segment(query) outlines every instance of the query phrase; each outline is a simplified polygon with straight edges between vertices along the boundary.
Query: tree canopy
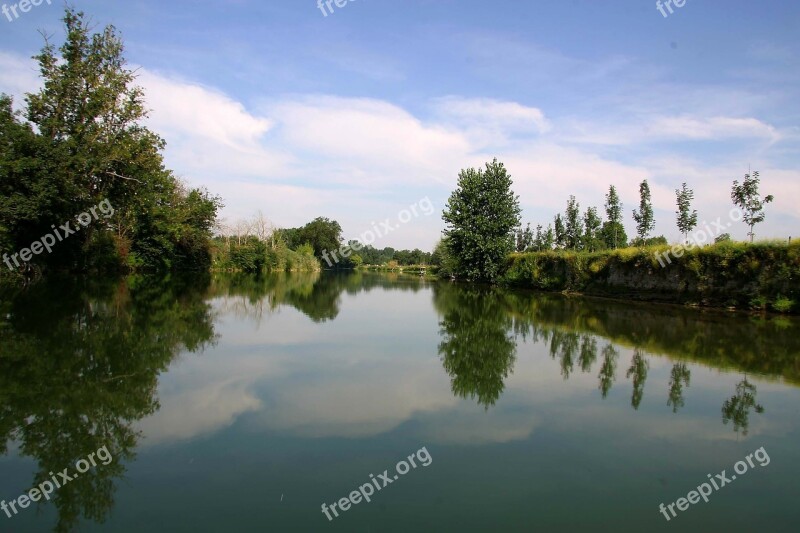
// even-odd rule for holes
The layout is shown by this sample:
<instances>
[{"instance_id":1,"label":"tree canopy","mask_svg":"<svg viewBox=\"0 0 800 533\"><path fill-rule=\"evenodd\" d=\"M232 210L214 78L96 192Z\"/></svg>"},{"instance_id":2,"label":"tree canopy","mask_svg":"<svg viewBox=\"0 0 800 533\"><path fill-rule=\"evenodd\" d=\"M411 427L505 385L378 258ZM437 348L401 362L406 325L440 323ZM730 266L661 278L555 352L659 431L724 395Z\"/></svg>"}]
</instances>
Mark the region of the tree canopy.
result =
<instances>
[{"instance_id":1,"label":"tree canopy","mask_svg":"<svg viewBox=\"0 0 800 533\"><path fill-rule=\"evenodd\" d=\"M494 159L483 169L467 168L459 173L457 189L450 196L442 218L446 222L445 237L455 262L455 275L466 279L493 282L498 278L507 255L515 249L514 229L520 226L520 210L518 198L511 189L512 181L503 164Z\"/></svg>"},{"instance_id":2,"label":"tree canopy","mask_svg":"<svg viewBox=\"0 0 800 533\"><path fill-rule=\"evenodd\" d=\"M4 252L20 250L67 221L106 200L113 208L113 215L99 220L57 245L52 253L35 256L30 263L37 268L59 267L81 271L92 267L140 268L204 268L210 263L209 237L221 200L204 190L187 188L165 167L162 154L166 142L141 123L147 116L143 90L135 84L135 73L126 67L122 41L112 25L92 34L84 14L68 7L63 19L66 33L65 42L57 48L47 40L36 58L43 84L39 92L27 95L24 113L13 113L11 97L0 95L0 175L0 246Z\"/></svg>"}]
</instances>

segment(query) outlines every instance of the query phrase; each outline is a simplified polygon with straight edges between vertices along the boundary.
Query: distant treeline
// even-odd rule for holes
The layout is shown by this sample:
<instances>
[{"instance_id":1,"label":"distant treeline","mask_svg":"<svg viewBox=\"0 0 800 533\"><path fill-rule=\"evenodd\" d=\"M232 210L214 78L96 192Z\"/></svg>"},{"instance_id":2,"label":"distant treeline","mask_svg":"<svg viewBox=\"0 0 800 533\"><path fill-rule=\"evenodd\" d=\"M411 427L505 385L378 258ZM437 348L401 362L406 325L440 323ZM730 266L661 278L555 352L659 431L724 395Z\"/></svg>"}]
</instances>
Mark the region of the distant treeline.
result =
<instances>
[{"instance_id":1,"label":"distant treeline","mask_svg":"<svg viewBox=\"0 0 800 533\"><path fill-rule=\"evenodd\" d=\"M345 244L342 235L342 228L338 222L321 216L301 227L293 228L277 228L259 212L251 219L238 222L232 226L220 225L220 235L214 238L213 265L215 269L249 272L272 271L307 271L323 269L351 269L366 265L402 266L431 264L435 259L434 254L417 249L411 250L396 250L390 247L378 249L370 245L361 245L358 241L352 240Z\"/></svg>"}]
</instances>

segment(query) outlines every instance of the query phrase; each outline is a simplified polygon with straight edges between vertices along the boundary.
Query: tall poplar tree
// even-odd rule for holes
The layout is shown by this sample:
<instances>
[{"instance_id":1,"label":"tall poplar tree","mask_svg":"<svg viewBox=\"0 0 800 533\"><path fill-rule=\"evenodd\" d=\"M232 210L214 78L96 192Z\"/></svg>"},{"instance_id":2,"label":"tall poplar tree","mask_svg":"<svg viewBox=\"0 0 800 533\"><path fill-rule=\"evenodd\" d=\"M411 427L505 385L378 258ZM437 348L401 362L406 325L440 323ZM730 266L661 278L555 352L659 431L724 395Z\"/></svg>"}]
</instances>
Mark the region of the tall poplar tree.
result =
<instances>
[{"instance_id":1,"label":"tall poplar tree","mask_svg":"<svg viewBox=\"0 0 800 533\"><path fill-rule=\"evenodd\" d=\"M696 227L698 218L696 210L691 210L691 203L694 197L693 191L686 186L688 185L684 182L681 189L676 189L676 198L678 210L676 211L677 219L677 225L679 230L684 236L684 241L688 243L688 234Z\"/></svg>"},{"instance_id":2,"label":"tall poplar tree","mask_svg":"<svg viewBox=\"0 0 800 533\"><path fill-rule=\"evenodd\" d=\"M611 248L617 249L621 241L619 229L622 227L622 215L623 207L615 187L612 184L606 197L605 209L607 217L607 226L611 242ZM627 240L627 235L624 239Z\"/></svg>"},{"instance_id":3,"label":"tall poplar tree","mask_svg":"<svg viewBox=\"0 0 800 533\"><path fill-rule=\"evenodd\" d=\"M651 200L651 195L649 185L646 179L640 185L640 204L638 212L635 209L632 214L637 225L637 233L639 237L642 247L649 234L655 227L654 215Z\"/></svg>"}]
</instances>

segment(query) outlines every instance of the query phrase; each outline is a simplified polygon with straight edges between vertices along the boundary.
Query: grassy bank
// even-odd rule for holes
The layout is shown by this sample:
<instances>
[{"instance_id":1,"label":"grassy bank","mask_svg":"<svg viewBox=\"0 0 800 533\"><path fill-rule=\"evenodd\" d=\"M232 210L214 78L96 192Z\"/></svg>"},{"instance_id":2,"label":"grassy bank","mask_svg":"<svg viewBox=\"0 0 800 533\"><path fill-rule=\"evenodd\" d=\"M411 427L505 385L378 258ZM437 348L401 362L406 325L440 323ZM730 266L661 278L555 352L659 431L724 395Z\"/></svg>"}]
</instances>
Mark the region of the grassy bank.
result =
<instances>
[{"instance_id":1,"label":"grassy bank","mask_svg":"<svg viewBox=\"0 0 800 533\"><path fill-rule=\"evenodd\" d=\"M765 242L755 244L725 242L714 245L686 250L679 257L669 253L671 246L623 249L591 253L581 252L544 252L513 254L508 257L504 281L510 285L547 291L572 292L600 296L691 305L793 313L800 313L800 243L793 244Z\"/></svg>"}]
</instances>

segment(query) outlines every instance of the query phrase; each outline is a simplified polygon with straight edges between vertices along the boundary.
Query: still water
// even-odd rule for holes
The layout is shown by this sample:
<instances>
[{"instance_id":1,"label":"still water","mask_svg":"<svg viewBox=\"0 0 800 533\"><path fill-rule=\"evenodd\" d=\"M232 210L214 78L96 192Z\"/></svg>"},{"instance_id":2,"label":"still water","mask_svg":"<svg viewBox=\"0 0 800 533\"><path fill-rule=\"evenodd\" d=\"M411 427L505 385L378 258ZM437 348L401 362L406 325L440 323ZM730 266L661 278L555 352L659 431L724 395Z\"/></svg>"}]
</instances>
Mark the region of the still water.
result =
<instances>
[{"instance_id":1,"label":"still water","mask_svg":"<svg viewBox=\"0 0 800 533\"><path fill-rule=\"evenodd\" d=\"M191 278L59 281L0 292L0 425L4 446L0 460L0 496L9 510L0 514L0 531L298 531L424 532L499 531L793 531L800 521L800 321L783 317L755 317L423 281L412 277L359 273L343 275L307 274L264 276L203 275ZM724 470L730 481L686 509L660 512L660 504L673 504ZM60 480L48 503L30 489Z\"/></svg>"}]
</instances>

